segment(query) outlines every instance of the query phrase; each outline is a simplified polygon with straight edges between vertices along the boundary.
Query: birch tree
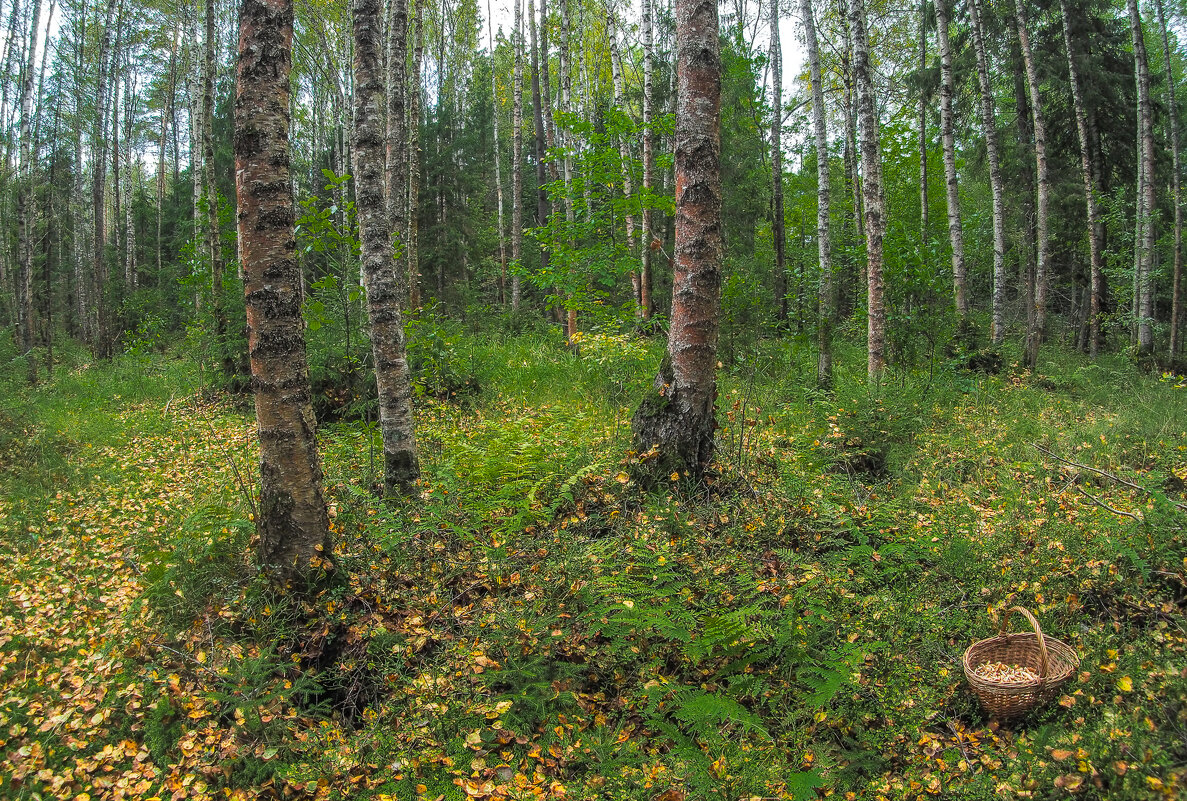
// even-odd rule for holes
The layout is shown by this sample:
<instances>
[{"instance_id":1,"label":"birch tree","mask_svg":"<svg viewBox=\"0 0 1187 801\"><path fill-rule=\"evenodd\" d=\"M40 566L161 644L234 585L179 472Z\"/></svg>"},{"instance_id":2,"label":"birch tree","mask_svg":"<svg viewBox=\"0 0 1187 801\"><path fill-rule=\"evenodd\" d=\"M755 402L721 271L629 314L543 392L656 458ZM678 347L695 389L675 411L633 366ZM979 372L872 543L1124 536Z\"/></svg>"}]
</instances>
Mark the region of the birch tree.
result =
<instances>
[{"instance_id":1,"label":"birch tree","mask_svg":"<svg viewBox=\"0 0 1187 801\"><path fill-rule=\"evenodd\" d=\"M1152 261L1154 253L1154 224L1155 206L1153 117L1149 68L1140 12L1137 0L1128 0L1130 23L1133 44L1137 93L1137 136L1138 154L1134 258L1134 305L1137 333L1137 346L1140 353L1151 353L1153 349L1153 290Z\"/></svg>"},{"instance_id":2,"label":"birch tree","mask_svg":"<svg viewBox=\"0 0 1187 801\"><path fill-rule=\"evenodd\" d=\"M1090 131L1084 101L1082 79L1073 46L1067 0L1060 0L1060 7L1065 48L1067 52L1070 81L1081 156L1081 175L1085 202L1090 252L1090 283L1089 287L1088 336L1090 354L1094 359L1098 354L1100 331L1100 301L1103 266L1100 214L1098 201L1099 183L1092 164Z\"/></svg>"},{"instance_id":3,"label":"birch tree","mask_svg":"<svg viewBox=\"0 0 1187 801\"><path fill-rule=\"evenodd\" d=\"M867 258L867 367L869 382L879 384L885 367L886 311L884 297L883 256L883 240L886 224L878 125L864 0L849 0L849 26L854 56L854 80L857 97L857 115L860 126L861 162Z\"/></svg>"},{"instance_id":4,"label":"birch tree","mask_svg":"<svg viewBox=\"0 0 1187 801\"><path fill-rule=\"evenodd\" d=\"M955 90L952 61L953 57L949 33L949 15L946 0L934 0L937 26L937 39L941 61L941 80L940 95L942 152L945 170L948 223L956 311L959 323L962 328L968 323L969 305L966 268L964 260L964 253L958 177L956 167L954 119L953 106Z\"/></svg>"},{"instance_id":5,"label":"birch tree","mask_svg":"<svg viewBox=\"0 0 1187 801\"><path fill-rule=\"evenodd\" d=\"M998 144L994 92L990 77L990 69L981 17L980 0L969 0L969 6L972 36L977 66L981 121L985 141L992 202L993 232L993 284L991 314L992 318L990 341L995 347L1004 342L1005 328L1005 289L1006 285L1005 262L1006 249L1004 191Z\"/></svg>"},{"instance_id":6,"label":"birch tree","mask_svg":"<svg viewBox=\"0 0 1187 801\"><path fill-rule=\"evenodd\" d=\"M404 107L401 101L397 110L386 104L381 44L384 39L379 0L352 0L351 11L354 39L354 124L353 147L361 264L370 329L384 457L384 492L390 496L406 491L419 475L412 416L412 394L401 305L400 278L393 249L393 205L403 211L403 167L388 170L389 161L403 162ZM403 61L407 20L406 10L401 14L398 10L390 15L388 58ZM394 116L397 131L384 130L384 108L387 105L389 126ZM397 183L385 197L385 173Z\"/></svg>"},{"instance_id":7,"label":"birch tree","mask_svg":"<svg viewBox=\"0 0 1187 801\"><path fill-rule=\"evenodd\" d=\"M294 234L294 212L289 165L290 82L293 11L291 0L243 0L240 13L235 115L235 144L239 255L244 268L250 362L259 433L261 479L256 524L259 535L259 559L277 581L302 586L316 578L329 563L328 518L317 451L301 312L301 295Z\"/></svg>"},{"instance_id":8,"label":"birch tree","mask_svg":"<svg viewBox=\"0 0 1187 801\"><path fill-rule=\"evenodd\" d=\"M1039 351L1046 325L1049 252L1049 211L1051 182L1047 155L1046 125L1036 64L1032 50L1026 12L1026 0L1015 0L1015 12L1020 50L1024 63L1030 102L1037 176L1036 256L1034 277L1033 312L1029 317L1025 349L1025 360L1029 369L1036 370Z\"/></svg>"},{"instance_id":9,"label":"birch tree","mask_svg":"<svg viewBox=\"0 0 1187 801\"><path fill-rule=\"evenodd\" d=\"M720 126L721 60L719 51L717 5L713 0L675 0L677 48L676 181L676 239L671 322L667 354L650 392L633 416L634 445L641 452L654 452L659 471L701 477L713 457L716 389L716 365L720 307L722 248L722 195L720 177L721 139Z\"/></svg>"},{"instance_id":10,"label":"birch tree","mask_svg":"<svg viewBox=\"0 0 1187 801\"><path fill-rule=\"evenodd\" d=\"M824 390L832 387L832 337L836 314L836 293L831 260L830 207L830 182L827 125L827 110L824 104L823 76L815 22L811 0L800 0L800 10L809 62L812 98L814 144L817 161L817 239L820 276L818 297L819 313L817 383Z\"/></svg>"}]
</instances>

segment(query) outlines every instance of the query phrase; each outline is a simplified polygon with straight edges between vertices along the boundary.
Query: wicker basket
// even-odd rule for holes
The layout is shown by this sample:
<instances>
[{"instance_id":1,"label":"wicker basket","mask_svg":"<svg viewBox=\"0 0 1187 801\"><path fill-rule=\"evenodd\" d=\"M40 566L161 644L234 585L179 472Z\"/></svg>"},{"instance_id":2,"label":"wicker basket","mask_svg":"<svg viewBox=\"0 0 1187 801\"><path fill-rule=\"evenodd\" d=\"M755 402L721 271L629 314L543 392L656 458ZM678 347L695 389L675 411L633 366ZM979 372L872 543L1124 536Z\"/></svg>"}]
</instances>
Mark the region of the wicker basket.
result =
<instances>
[{"instance_id":1,"label":"wicker basket","mask_svg":"<svg viewBox=\"0 0 1187 801\"><path fill-rule=\"evenodd\" d=\"M1005 612L998 635L975 643L964 652L963 665L966 677L984 707L991 717L1004 722L1020 717L1036 706L1051 701L1061 685L1079 668L1079 660L1071 646L1059 640L1044 636L1035 617L1025 608L1014 606ZM1000 681L983 678L974 672L981 664L998 662L1028 668L1037 672L1040 677L1036 680ZM1008 621L1013 611L1021 613L1031 624L1033 632L1005 633Z\"/></svg>"}]
</instances>

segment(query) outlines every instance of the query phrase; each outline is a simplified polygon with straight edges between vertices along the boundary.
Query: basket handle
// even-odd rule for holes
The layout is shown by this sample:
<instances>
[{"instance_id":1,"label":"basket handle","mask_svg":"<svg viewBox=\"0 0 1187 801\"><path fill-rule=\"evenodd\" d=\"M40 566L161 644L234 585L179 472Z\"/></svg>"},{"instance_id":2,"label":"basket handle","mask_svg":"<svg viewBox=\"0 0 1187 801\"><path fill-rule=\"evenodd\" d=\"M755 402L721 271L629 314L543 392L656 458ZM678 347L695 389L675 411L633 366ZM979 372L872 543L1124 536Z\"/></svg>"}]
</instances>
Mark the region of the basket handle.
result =
<instances>
[{"instance_id":1,"label":"basket handle","mask_svg":"<svg viewBox=\"0 0 1187 801\"><path fill-rule=\"evenodd\" d=\"M1003 615L999 636L1006 634L1007 624L1011 613L1016 611L1022 614L1029 622L1037 638L1040 655L1040 679L1046 679L1049 667L1048 654L1044 636L1037 620L1028 610L1020 606L1013 606L1006 610Z\"/></svg>"}]
</instances>

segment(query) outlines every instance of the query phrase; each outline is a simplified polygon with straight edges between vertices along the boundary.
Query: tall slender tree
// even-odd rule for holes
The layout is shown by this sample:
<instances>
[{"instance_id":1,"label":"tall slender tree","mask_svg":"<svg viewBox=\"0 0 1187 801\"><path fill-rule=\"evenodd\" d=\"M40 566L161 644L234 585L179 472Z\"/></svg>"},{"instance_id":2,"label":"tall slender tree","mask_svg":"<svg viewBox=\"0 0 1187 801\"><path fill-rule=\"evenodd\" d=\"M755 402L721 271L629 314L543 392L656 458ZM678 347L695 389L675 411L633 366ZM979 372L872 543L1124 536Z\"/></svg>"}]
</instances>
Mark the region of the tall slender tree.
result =
<instances>
[{"instance_id":1,"label":"tall slender tree","mask_svg":"<svg viewBox=\"0 0 1187 801\"><path fill-rule=\"evenodd\" d=\"M1140 11L1137 0L1128 0L1128 4L1135 63L1135 79L1137 87L1138 158L1134 257L1135 297L1134 308L1136 321L1138 351L1142 353L1151 353L1153 349L1153 276L1155 196L1153 116L1149 67Z\"/></svg>"},{"instance_id":2,"label":"tall slender tree","mask_svg":"<svg viewBox=\"0 0 1187 801\"><path fill-rule=\"evenodd\" d=\"M514 29L512 37L513 63L512 88L512 199L512 274L511 303L513 311L518 311L520 303L520 274L523 256L523 209L522 198L523 176L523 141L522 137L523 117L523 23L522 0L514 0Z\"/></svg>"},{"instance_id":3,"label":"tall slender tree","mask_svg":"<svg viewBox=\"0 0 1187 801\"><path fill-rule=\"evenodd\" d=\"M953 56L949 33L950 18L946 0L934 0L937 25L937 39L941 60L941 80L940 93L942 154L945 168L947 212L953 276L953 284L957 316L962 327L968 323L969 305L966 268L965 264L959 190L959 177L956 170L954 104L955 84L953 69Z\"/></svg>"},{"instance_id":4,"label":"tall slender tree","mask_svg":"<svg viewBox=\"0 0 1187 801\"><path fill-rule=\"evenodd\" d=\"M850 0L849 25L854 54L854 80L857 96L857 114L860 126L862 178L867 259L867 346L868 350L867 367L869 382L876 384L880 382L886 361L886 317L883 269L883 240L886 228L885 201L883 189L879 134L864 0Z\"/></svg>"},{"instance_id":5,"label":"tall slender tree","mask_svg":"<svg viewBox=\"0 0 1187 801\"><path fill-rule=\"evenodd\" d=\"M1033 299L1033 313L1029 316L1025 350L1025 360L1030 370L1036 370L1039 350L1046 326L1048 269L1050 255L1049 232L1049 214L1051 181L1047 154L1045 117L1037 68L1031 45L1026 9L1026 0L1015 0L1015 12L1020 50L1024 63L1031 110L1037 178L1036 253Z\"/></svg>"},{"instance_id":6,"label":"tall slender tree","mask_svg":"<svg viewBox=\"0 0 1187 801\"><path fill-rule=\"evenodd\" d=\"M981 120L984 135L992 201L993 231L993 285L991 311L991 343L996 346L1004 342L1005 328L1005 289L1006 285L1005 262L1006 244L1005 225L1004 188L999 156L994 91L990 78L990 66L985 43L985 36L981 17L980 0L969 0L970 22L977 66Z\"/></svg>"},{"instance_id":7,"label":"tall slender tree","mask_svg":"<svg viewBox=\"0 0 1187 801\"><path fill-rule=\"evenodd\" d=\"M814 145L817 161L817 238L820 277L818 299L819 313L817 382L822 389L829 389L832 385L832 337L836 314L836 292L831 259L830 206L830 185L827 122L827 111L824 104L823 77L816 27L811 0L800 0L800 9L809 61L812 96Z\"/></svg>"},{"instance_id":8,"label":"tall slender tree","mask_svg":"<svg viewBox=\"0 0 1187 801\"><path fill-rule=\"evenodd\" d=\"M234 136L240 261L244 265L250 359L260 442L261 483L256 524L259 535L259 559L276 580L301 586L320 575L329 558L328 518L317 451L301 311L301 293L294 234L294 210L289 162L290 86L293 10L291 0L243 0L240 12Z\"/></svg>"},{"instance_id":9,"label":"tall slender tree","mask_svg":"<svg viewBox=\"0 0 1187 801\"><path fill-rule=\"evenodd\" d=\"M36 379L36 366L33 360L34 324L32 288L34 239L34 205L32 195L34 176L33 164L34 160L32 128L37 44L40 24L41 0L33 0L29 40L23 78L21 85L20 118L20 172L18 177L16 206L18 231L19 270L17 288L19 330L21 351L25 356L30 377ZM10 40L15 33L10 29Z\"/></svg>"},{"instance_id":10,"label":"tall slender tree","mask_svg":"<svg viewBox=\"0 0 1187 801\"><path fill-rule=\"evenodd\" d=\"M396 110L386 103L382 44L384 40L380 0L351 0L351 15L354 37L354 124L353 147L361 264L370 329L384 457L384 491L391 496L407 490L419 475L413 425L412 395L401 304L401 278L394 255L393 234L402 222L405 154L402 145L405 108L401 102ZM394 38L398 43L389 45L388 58L403 61L406 57L405 47L407 18L406 10L389 15L388 43ZM397 176L390 196L385 197L385 174ZM389 127L394 116L397 130L384 129L384 108L387 105ZM397 206L401 211L394 224L390 206ZM401 165L390 171L387 164L394 160Z\"/></svg>"},{"instance_id":11,"label":"tall slender tree","mask_svg":"<svg viewBox=\"0 0 1187 801\"><path fill-rule=\"evenodd\" d=\"M771 21L770 60L772 79L772 112L771 139L772 167L772 231L775 255L775 291L777 307L777 318L781 321L786 320L788 312L785 259L786 238L785 234L782 150L783 146L782 71L782 51L779 26L780 18L780 0L769 0Z\"/></svg>"},{"instance_id":12,"label":"tall slender tree","mask_svg":"<svg viewBox=\"0 0 1187 801\"><path fill-rule=\"evenodd\" d=\"M928 88L926 78L928 65L927 50L928 10L928 0L920 0L919 27L918 106L918 141L920 164L919 184L920 194L920 229L921 241L925 246L929 238L928 147L927 121L928 99Z\"/></svg>"},{"instance_id":13,"label":"tall slender tree","mask_svg":"<svg viewBox=\"0 0 1187 801\"><path fill-rule=\"evenodd\" d=\"M643 169L642 180L640 242L641 267L640 278L640 304L644 318L649 318L653 312L652 291L652 270L654 247L652 193L654 187L655 147L653 96L655 38L652 9L652 0L641 0L642 20L643 80L642 101L643 131L642 154Z\"/></svg>"},{"instance_id":14,"label":"tall slender tree","mask_svg":"<svg viewBox=\"0 0 1187 801\"><path fill-rule=\"evenodd\" d=\"M1093 166L1091 152L1091 142L1080 69L1077 63L1071 32L1071 17L1069 13L1067 0L1060 0L1060 6L1065 47L1067 54L1072 95L1081 155L1081 173L1086 209L1090 254L1088 333L1089 352L1093 358L1097 357L1100 337L1100 301L1103 266L1100 214L1098 201L1099 185Z\"/></svg>"},{"instance_id":15,"label":"tall slender tree","mask_svg":"<svg viewBox=\"0 0 1187 801\"><path fill-rule=\"evenodd\" d=\"M717 345L719 326L722 250L721 135L720 131L721 63L716 0L675 0L677 48L676 181L676 240L671 322L667 355L655 380L653 391L638 408L633 419L634 442L639 451L656 450L659 469L700 477L712 461L715 418Z\"/></svg>"},{"instance_id":16,"label":"tall slender tree","mask_svg":"<svg viewBox=\"0 0 1187 801\"><path fill-rule=\"evenodd\" d=\"M497 233L500 267L499 286L500 302L507 303L506 290L507 264L504 213L504 196L501 164L499 126L499 109L500 103L497 82L497 72L494 67L493 15L490 11L490 0L488 0L488 35L489 49L492 61L491 76L493 136L492 142L497 204Z\"/></svg>"},{"instance_id":17,"label":"tall slender tree","mask_svg":"<svg viewBox=\"0 0 1187 801\"><path fill-rule=\"evenodd\" d=\"M1182 320L1182 279L1184 252L1183 243L1183 205L1181 150L1176 92L1176 84L1173 73L1172 52L1163 0L1155 0L1155 6L1160 29L1167 89L1167 113L1172 163L1171 185L1173 212L1173 285L1169 351L1172 357L1177 356L1181 348L1179 328Z\"/></svg>"},{"instance_id":18,"label":"tall slender tree","mask_svg":"<svg viewBox=\"0 0 1187 801\"><path fill-rule=\"evenodd\" d=\"M226 341L228 325L223 286L223 268L219 227L218 195L215 179L214 132L213 128L214 110L214 86L216 66L216 0L206 0L205 19L204 53L202 75L202 172L204 215L205 254L209 260L212 290L211 303L214 320L217 356L225 373L229 375L234 372L234 360Z\"/></svg>"}]
</instances>

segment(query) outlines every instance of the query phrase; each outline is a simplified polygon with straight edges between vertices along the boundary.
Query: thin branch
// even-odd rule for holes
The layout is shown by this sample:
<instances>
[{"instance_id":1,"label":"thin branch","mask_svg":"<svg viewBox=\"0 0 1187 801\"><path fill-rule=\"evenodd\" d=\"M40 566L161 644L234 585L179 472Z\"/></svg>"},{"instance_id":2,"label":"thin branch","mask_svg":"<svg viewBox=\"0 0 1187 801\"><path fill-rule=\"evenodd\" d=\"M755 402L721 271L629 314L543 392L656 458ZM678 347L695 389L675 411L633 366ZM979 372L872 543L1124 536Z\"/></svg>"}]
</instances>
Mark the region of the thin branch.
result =
<instances>
[{"instance_id":1,"label":"thin branch","mask_svg":"<svg viewBox=\"0 0 1187 801\"><path fill-rule=\"evenodd\" d=\"M1067 465L1084 469L1102 476L1115 482L1150 495L1155 494L1150 489L1129 481L1109 472L1084 464L1067 459L1036 443L1031 443L1035 449ZM1181 511L1187 512L1187 505L1168 499L1169 502Z\"/></svg>"},{"instance_id":2,"label":"thin branch","mask_svg":"<svg viewBox=\"0 0 1187 801\"><path fill-rule=\"evenodd\" d=\"M1084 497L1094 504L1110 512L1120 516L1128 517L1138 522L1142 522L1142 518L1133 513L1114 508L1106 504L1098 498L1090 494L1079 487L1075 487L1076 492Z\"/></svg>"}]
</instances>

